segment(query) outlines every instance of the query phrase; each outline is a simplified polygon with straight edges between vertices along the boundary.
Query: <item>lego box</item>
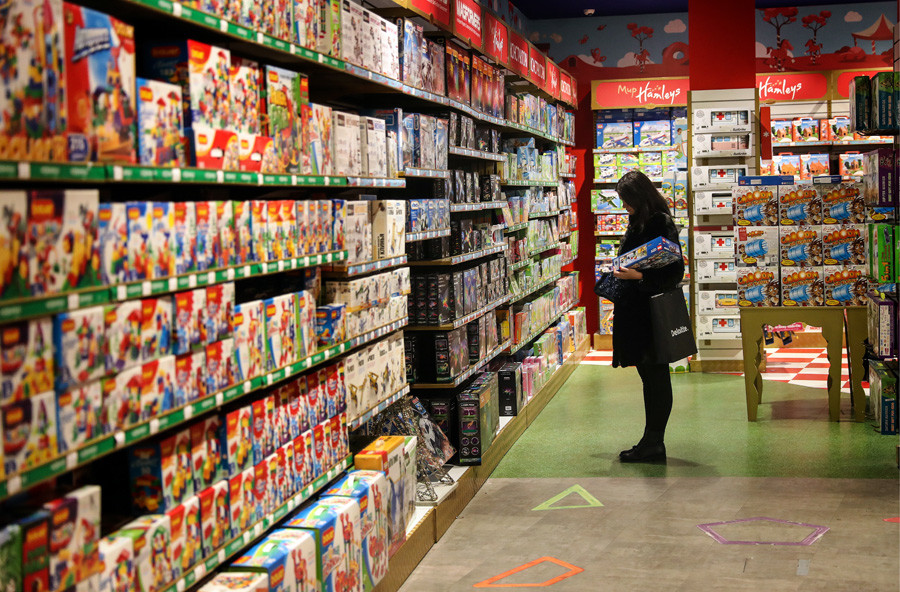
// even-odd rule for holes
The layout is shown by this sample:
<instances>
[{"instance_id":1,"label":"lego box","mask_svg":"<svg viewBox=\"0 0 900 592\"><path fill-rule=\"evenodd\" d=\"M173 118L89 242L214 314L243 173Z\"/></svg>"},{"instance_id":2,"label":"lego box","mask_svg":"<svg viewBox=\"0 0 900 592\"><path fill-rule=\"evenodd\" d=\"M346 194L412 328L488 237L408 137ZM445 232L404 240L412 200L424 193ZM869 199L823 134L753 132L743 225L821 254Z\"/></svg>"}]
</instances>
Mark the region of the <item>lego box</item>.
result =
<instances>
[{"instance_id":1,"label":"lego box","mask_svg":"<svg viewBox=\"0 0 900 592\"><path fill-rule=\"evenodd\" d=\"M100 486L93 485L79 488L63 497L44 504L44 508L50 515L50 554L49 558L50 590L58 592L68 590L100 570L99 553L101 498Z\"/></svg>"},{"instance_id":2,"label":"lego box","mask_svg":"<svg viewBox=\"0 0 900 592\"><path fill-rule=\"evenodd\" d=\"M867 264L866 233L866 227L862 225L826 225L822 227L823 233L823 252L825 265L862 266Z\"/></svg>"},{"instance_id":3,"label":"lego box","mask_svg":"<svg viewBox=\"0 0 900 592\"><path fill-rule=\"evenodd\" d=\"M100 415L102 407L102 388L99 380L86 385L72 389L57 396L58 438L58 449L60 453L76 450L102 434L100 423Z\"/></svg>"},{"instance_id":4,"label":"lego box","mask_svg":"<svg viewBox=\"0 0 900 592\"><path fill-rule=\"evenodd\" d=\"M781 293L779 270L776 265L775 267L767 267L743 268L737 270L738 298L738 306L743 307L767 307L779 305Z\"/></svg>"},{"instance_id":5,"label":"lego box","mask_svg":"<svg viewBox=\"0 0 900 592\"><path fill-rule=\"evenodd\" d=\"M739 226L777 226L779 218L777 187L761 186L739 186L732 189L735 224Z\"/></svg>"},{"instance_id":6,"label":"lego box","mask_svg":"<svg viewBox=\"0 0 900 592\"><path fill-rule=\"evenodd\" d=\"M779 228L775 226L765 227L735 227L734 231L735 241L735 261L738 266L777 266L780 259L780 241Z\"/></svg>"},{"instance_id":7,"label":"lego box","mask_svg":"<svg viewBox=\"0 0 900 592\"><path fill-rule=\"evenodd\" d=\"M287 173L301 173L302 127L300 116L300 105L308 103L307 79L305 75L272 66L266 66L265 72L267 105L267 111L269 122L268 135L273 138L276 154L279 160L279 171Z\"/></svg>"},{"instance_id":8,"label":"lego box","mask_svg":"<svg viewBox=\"0 0 900 592\"><path fill-rule=\"evenodd\" d=\"M200 500L201 535L203 554L207 558L217 549L223 546L231 534L229 502L229 481L221 480L202 491L198 493Z\"/></svg>"},{"instance_id":9,"label":"lego box","mask_svg":"<svg viewBox=\"0 0 900 592\"><path fill-rule=\"evenodd\" d=\"M317 567L316 572L320 575L322 590L333 592L343 589L361 591L361 530L359 505L353 498L320 498L317 502L302 511L294 519L287 521L286 526L292 529L301 529L310 534L315 542Z\"/></svg>"},{"instance_id":10,"label":"lego box","mask_svg":"<svg viewBox=\"0 0 900 592\"><path fill-rule=\"evenodd\" d=\"M779 228L781 248L780 249L782 266L791 267L820 267L823 263L822 227L797 227L783 226Z\"/></svg>"},{"instance_id":11,"label":"lego box","mask_svg":"<svg viewBox=\"0 0 900 592\"><path fill-rule=\"evenodd\" d=\"M184 574L202 558L200 500L199 496L194 495L189 497L182 503L168 510L165 514L170 518L171 531L170 548L173 577L177 578Z\"/></svg>"},{"instance_id":12,"label":"lego box","mask_svg":"<svg viewBox=\"0 0 900 592\"><path fill-rule=\"evenodd\" d=\"M815 268L782 269L782 306L824 306L824 283L823 270L820 266Z\"/></svg>"},{"instance_id":13,"label":"lego box","mask_svg":"<svg viewBox=\"0 0 900 592\"><path fill-rule=\"evenodd\" d=\"M57 419L55 394L51 391L34 395L30 398L9 403L0 408L0 416L2 416L4 456L3 461L6 474L11 475L51 460L57 455Z\"/></svg>"},{"instance_id":14,"label":"lego box","mask_svg":"<svg viewBox=\"0 0 900 592\"><path fill-rule=\"evenodd\" d=\"M29 397L52 390L54 386L54 365L53 322L51 316L36 319L11 323L0 327L0 400L0 404Z\"/></svg>"},{"instance_id":15,"label":"lego box","mask_svg":"<svg viewBox=\"0 0 900 592\"><path fill-rule=\"evenodd\" d=\"M139 147L138 160L141 165L152 166L167 166L180 167L185 165L185 151L183 142L184 132L182 113L182 88L177 85L149 79L137 78L138 136Z\"/></svg>"},{"instance_id":16,"label":"lego box","mask_svg":"<svg viewBox=\"0 0 900 592\"><path fill-rule=\"evenodd\" d=\"M56 354L56 389L61 392L68 388L100 378L105 372L104 354L105 332L105 322L104 307L100 306L58 314L54 319L54 343Z\"/></svg>"},{"instance_id":17,"label":"lego box","mask_svg":"<svg viewBox=\"0 0 900 592\"><path fill-rule=\"evenodd\" d=\"M680 246L663 237L659 237L647 243L614 259L613 267L617 269L624 267L635 269L651 269L663 267L682 258Z\"/></svg>"},{"instance_id":18,"label":"lego box","mask_svg":"<svg viewBox=\"0 0 900 592\"><path fill-rule=\"evenodd\" d=\"M829 306L863 306L867 304L868 280L865 266L837 266L825 265L824 270L824 305Z\"/></svg>"},{"instance_id":19,"label":"lego box","mask_svg":"<svg viewBox=\"0 0 900 592\"><path fill-rule=\"evenodd\" d=\"M185 429L157 442L149 442L136 445L129 450L129 470L131 485L132 502L136 510L142 512L162 512L186 501L195 492L192 465L190 431Z\"/></svg>"}]
</instances>

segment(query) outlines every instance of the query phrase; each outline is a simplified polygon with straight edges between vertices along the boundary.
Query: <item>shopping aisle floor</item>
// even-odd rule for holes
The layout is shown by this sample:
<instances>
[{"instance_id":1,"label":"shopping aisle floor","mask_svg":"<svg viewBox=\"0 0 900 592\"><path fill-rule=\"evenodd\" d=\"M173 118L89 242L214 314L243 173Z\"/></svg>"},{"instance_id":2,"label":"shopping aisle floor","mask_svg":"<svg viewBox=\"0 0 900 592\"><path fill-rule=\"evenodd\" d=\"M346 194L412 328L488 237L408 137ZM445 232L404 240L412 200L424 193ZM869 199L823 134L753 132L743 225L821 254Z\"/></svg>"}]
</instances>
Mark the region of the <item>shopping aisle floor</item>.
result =
<instances>
[{"instance_id":1,"label":"shopping aisle floor","mask_svg":"<svg viewBox=\"0 0 900 592\"><path fill-rule=\"evenodd\" d=\"M859 591L900 591L900 524L884 520L900 515L896 451L897 437L877 435L869 424L828 421L826 394L822 390L766 381L757 423L747 423L743 377L700 373L673 376L675 404L666 439L669 458L666 465L620 464L616 456L639 439L643 424L640 382L635 370L581 365L501 462L493 475L407 580L402 592L446 592L498 587L539 588L531 585L551 581L551 591ZM714 528L722 540L789 542L793 545L723 544L697 526L760 517L777 521L743 521ZM572 493L552 506L583 506L566 509L534 509L576 485L588 495ZM545 560L501 579L495 577L549 556L560 563ZM850 417L849 401L841 414Z\"/></svg>"}]
</instances>

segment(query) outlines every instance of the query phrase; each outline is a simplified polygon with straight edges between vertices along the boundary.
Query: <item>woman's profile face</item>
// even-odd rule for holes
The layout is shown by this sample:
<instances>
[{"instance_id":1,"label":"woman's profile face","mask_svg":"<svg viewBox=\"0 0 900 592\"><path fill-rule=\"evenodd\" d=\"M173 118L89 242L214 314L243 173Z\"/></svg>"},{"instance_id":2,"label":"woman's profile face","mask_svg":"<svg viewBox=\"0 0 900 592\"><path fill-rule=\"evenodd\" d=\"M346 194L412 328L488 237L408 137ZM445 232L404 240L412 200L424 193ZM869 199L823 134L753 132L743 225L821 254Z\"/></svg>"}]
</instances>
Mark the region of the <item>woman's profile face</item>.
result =
<instances>
[{"instance_id":1,"label":"woman's profile face","mask_svg":"<svg viewBox=\"0 0 900 592\"><path fill-rule=\"evenodd\" d=\"M628 204L623 202L623 204L624 208L629 215L635 214L634 213L634 208Z\"/></svg>"}]
</instances>

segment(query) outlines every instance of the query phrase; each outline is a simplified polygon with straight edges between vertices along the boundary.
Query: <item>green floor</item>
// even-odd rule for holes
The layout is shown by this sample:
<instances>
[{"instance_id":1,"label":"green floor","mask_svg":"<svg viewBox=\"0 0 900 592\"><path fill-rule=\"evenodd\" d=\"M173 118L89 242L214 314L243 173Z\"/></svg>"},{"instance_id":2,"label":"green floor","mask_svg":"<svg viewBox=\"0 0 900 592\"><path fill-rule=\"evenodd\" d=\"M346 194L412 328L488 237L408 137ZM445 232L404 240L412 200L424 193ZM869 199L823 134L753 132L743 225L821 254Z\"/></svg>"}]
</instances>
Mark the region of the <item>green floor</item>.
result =
<instances>
[{"instance_id":1,"label":"green floor","mask_svg":"<svg viewBox=\"0 0 900 592\"><path fill-rule=\"evenodd\" d=\"M730 375L695 373L673 376L674 406L666 437L668 463L664 465L619 464L617 452L636 443L644 427L640 380L635 370L582 364L507 454L491 477L495 478L562 477L707 477L714 476L827 478L897 478L896 451L898 437L877 434L870 423L850 422L849 395L845 396L841 422L828 422L827 397L825 391L766 380L757 422L747 422L743 377Z\"/></svg>"}]
</instances>

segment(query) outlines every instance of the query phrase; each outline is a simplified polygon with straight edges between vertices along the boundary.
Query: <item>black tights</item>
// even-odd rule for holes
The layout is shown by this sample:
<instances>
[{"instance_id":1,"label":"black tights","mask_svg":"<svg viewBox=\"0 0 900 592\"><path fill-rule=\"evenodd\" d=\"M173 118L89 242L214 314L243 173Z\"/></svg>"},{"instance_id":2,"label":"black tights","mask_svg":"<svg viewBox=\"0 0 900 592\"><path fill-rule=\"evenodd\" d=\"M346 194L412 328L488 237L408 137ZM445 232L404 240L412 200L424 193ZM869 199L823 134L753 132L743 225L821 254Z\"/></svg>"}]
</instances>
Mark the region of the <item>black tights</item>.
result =
<instances>
[{"instance_id":1,"label":"black tights","mask_svg":"<svg viewBox=\"0 0 900 592\"><path fill-rule=\"evenodd\" d=\"M649 444L662 443L668 419L672 408L673 398L669 364L638 364L636 368L643 382L643 393L645 413L645 430L642 442Z\"/></svg>"}]
</instances>

